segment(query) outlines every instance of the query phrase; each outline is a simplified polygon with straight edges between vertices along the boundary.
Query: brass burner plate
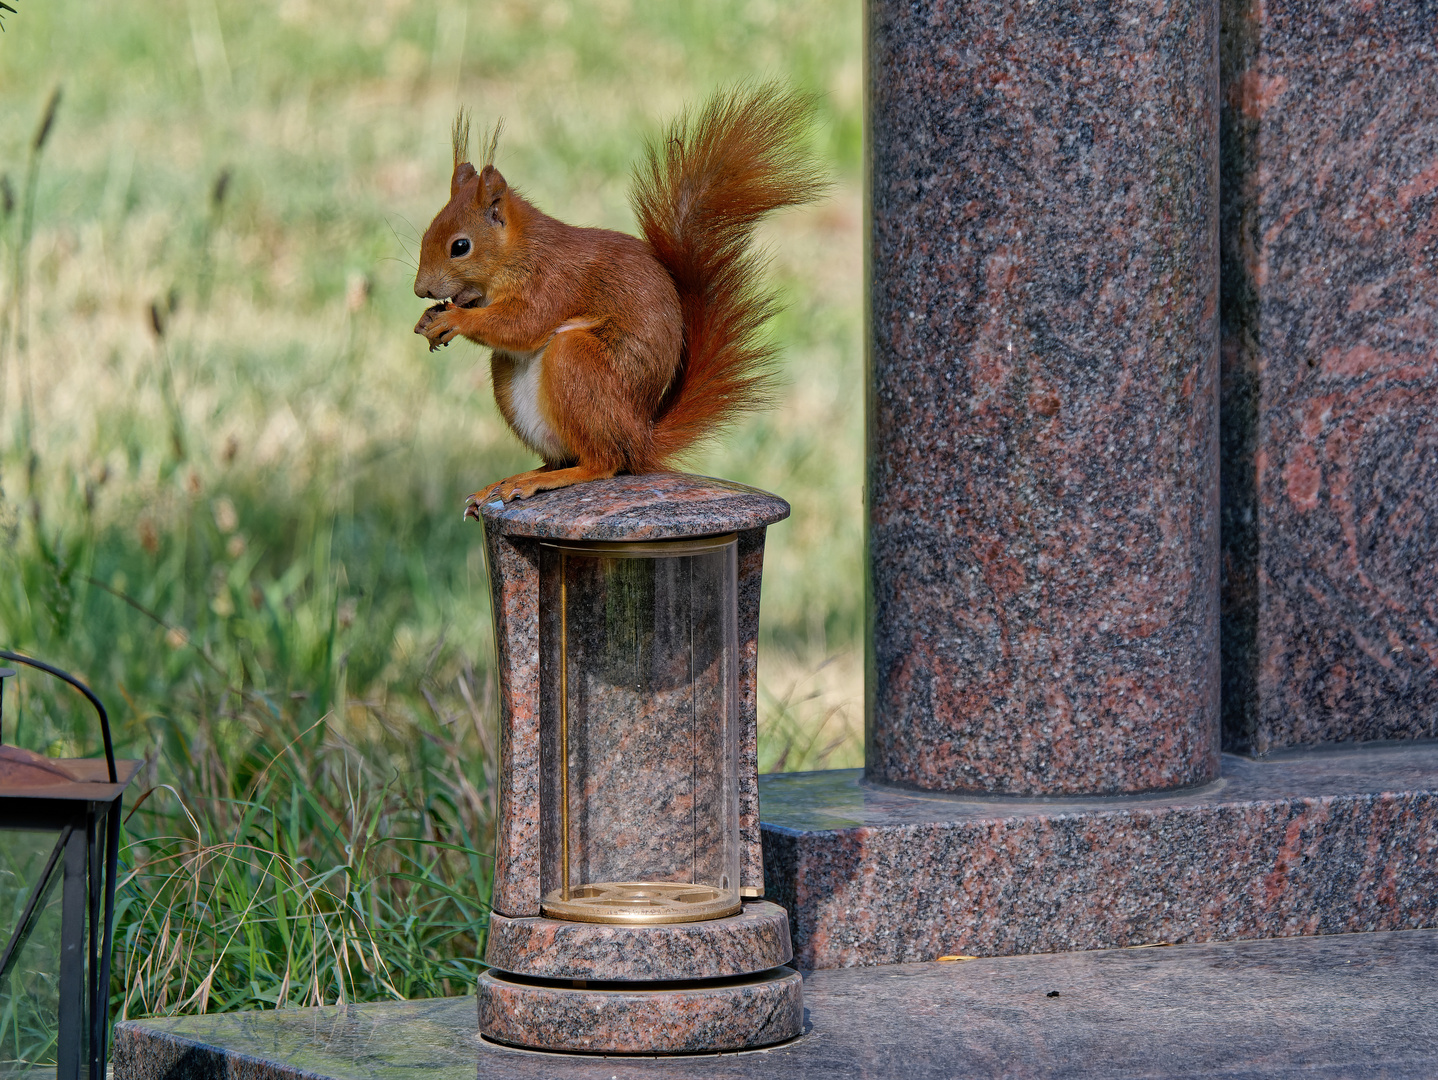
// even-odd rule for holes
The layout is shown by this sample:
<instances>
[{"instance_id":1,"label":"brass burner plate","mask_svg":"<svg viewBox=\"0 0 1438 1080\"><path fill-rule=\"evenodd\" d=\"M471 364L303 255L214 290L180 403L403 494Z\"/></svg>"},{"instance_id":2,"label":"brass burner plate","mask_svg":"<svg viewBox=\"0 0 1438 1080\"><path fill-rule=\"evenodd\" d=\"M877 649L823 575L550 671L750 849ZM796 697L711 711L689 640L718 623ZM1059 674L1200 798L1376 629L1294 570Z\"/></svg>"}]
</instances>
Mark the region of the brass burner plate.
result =
<instances>
[{"instance_id":1,"label":"brass burner plate","mask_svg":"<svg viewBox=\"0 0 1438 1080\"><path fill-rule=\"evenodd\" d=\"M725 917L740 913L741 902L737 893L703 885L665 882L597 882L570 889L569 899L562 899L560 890L553 891L542 900L541 912L546 917L571 921L638 925L694 922Z\"/></svg>"}]
</instances>

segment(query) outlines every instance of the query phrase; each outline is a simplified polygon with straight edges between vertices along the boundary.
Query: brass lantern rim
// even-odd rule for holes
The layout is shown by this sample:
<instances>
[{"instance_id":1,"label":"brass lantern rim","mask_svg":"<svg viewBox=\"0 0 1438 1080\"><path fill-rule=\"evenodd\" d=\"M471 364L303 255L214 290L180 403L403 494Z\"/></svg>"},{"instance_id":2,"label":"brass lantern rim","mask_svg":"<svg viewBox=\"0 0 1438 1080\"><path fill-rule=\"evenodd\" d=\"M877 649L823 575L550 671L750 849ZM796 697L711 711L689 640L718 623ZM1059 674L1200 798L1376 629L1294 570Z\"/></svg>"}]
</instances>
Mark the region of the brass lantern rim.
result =
<instances>
[{"instance_id":1,"label":"brass lantern rim","mask_svg":"<svg viewBox=\"0 0 1438 1080\"><path fill-rule=\"evenodd\" d=\"M738 892L701 884L635 881L631 882L593 882L571 889L568 899L564 898L562 890L553 890L541 901L541 914L546 917L575 922L634 925L656 925L705 921L739 914L743 907Z\"/></svg>"},{"instance_id":2,"label":"brass lantern rim","mask_svg":"<svg viewBox=\"0 0 1438 1080\"><path fill-rule=\"evenodd\" d=\"M715 536L687 539L627 541L581 541L555 540L541 541L540 546L567 553L598 557L623 558L659 558L689 556L724 549L737 541L737 533L731 532Z\"/></svg>"}]
</instances>

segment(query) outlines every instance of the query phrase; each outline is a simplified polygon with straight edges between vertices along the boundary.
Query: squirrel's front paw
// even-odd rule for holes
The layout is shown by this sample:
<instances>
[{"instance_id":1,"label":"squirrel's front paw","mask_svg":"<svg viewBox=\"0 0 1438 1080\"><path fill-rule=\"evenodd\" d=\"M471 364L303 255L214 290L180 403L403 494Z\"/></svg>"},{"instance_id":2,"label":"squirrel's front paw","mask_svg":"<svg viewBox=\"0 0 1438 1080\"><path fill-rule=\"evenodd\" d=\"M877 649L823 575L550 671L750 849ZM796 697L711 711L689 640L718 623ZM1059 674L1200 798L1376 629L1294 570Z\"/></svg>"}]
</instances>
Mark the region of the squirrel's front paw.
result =
<instances>
[{"instance_id":1,"label":"squirrel's front paw","mask_svg":"<svg viewBox=\"0 0 1438 1080\"><path fill-rule=\"evenodd\" d=\"M443 345L447 345L458 333L458 329L454 322L453 314L457 309L447 302L441 302L425 311L414 328L414 332L427 338L431 352Z\"/></svg>"}]
</instances>

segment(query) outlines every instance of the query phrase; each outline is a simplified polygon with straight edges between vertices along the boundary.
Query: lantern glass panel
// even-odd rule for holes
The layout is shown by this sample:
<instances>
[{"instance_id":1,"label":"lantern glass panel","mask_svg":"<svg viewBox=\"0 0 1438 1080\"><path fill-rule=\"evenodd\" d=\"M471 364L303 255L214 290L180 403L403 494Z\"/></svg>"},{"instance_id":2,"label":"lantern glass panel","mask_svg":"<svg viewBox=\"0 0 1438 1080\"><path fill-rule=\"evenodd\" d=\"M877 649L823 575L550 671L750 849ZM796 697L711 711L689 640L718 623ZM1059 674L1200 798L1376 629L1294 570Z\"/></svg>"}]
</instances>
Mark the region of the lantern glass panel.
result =
<instances>
[{"instance_id":1,"label":"lantern glass panel","mask_svg":"<svg viewBox=\"0 0 1438 1080\"><path fill-rule=\"evenodd\" d=\"M541 888L543 913L551 917L614 923L682 922L721 917L739 911L736 540L732 536L694 541L541 547Z\"/></svg>"},{"instance_id":2,"label":"lantern glass panel","mask_svg":"<svg viewBox=\"0 0 1438 1080\"><path fill-rule=\"evenodd\" d=\"M6 977L0 987L0 1078L55 1077L60 1005L59 981L64 870L62 854L52 869L48 889L39 896L28 934L17 942ZM0 947L8 943L21 921L60 839L58 832L0 829Z\"/></svg>"}]
</instances>

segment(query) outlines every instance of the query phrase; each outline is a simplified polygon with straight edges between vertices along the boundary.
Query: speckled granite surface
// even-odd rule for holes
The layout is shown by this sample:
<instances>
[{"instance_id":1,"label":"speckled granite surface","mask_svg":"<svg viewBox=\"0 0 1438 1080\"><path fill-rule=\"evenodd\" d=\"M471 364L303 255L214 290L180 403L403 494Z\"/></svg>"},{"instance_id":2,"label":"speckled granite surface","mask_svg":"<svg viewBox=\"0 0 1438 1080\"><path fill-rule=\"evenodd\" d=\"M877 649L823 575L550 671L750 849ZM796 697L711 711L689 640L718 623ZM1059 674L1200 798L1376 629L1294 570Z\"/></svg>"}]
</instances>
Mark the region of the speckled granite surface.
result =
<instances>
[{"instance_id":1,"label":"speckled granite surface","mask_svg":"<svg viewBox=\"0 0 1438 1080\"><path fill-rule=\"evenodd\" d=\"M698 1051L737 1050L766 1046L796 1037L803 1029L803 978L794 970L781 967L758 975L714 982L672 984L659 991L644 983L580 987L519 981L492 971L482 974L477 991L479 1031L486 1037L505 1044L573 1052L632 1053L690 1053Z\"/></svg>"},{"instance_id":2,"label":"speckled granite surface","mask_svg":"<svg viewBox=\"0 0 1438 1080\"><path fill-rule=\"evenodd\" d=\"M1076 1078L1123 1080L1227 1076L1271 1080L1428 1080L1438 1068L1438 931L1388 933L821 971L805 977L806 1034L789 1044L760 1052L654 1059L544 1055L478 1042L474 998L130 1022L118 1026L115 1080L499 1080L643 1080L737 1080L744 1077L928 1080L956 1078Z\"/></svg>"},{"instance_id":3,"label":"speckled granite surface","mask_svg":"<svg viewBox=\"0 0 1438 1080\"><path fill-rule=\"evenodd\" d=\"M1113 792L1168 788L1209 780L1218 770L1217 531L1218 8L1214 0L1174 0L1135 7L1066 0L1032 4L977 0L944 4L869 0L869 131L871 149L869 474L867 486L872 631L867 751L871 776L932 789L1041 794Z\"/></svg>"},{"instance_id":4,"label":"speckled granite surface","mask_svg":"<svg viewBox=\"0 0 1438 1080\"><path fill-rule=\"evenodd\" d=\"M1438 744L1313 752L1261 762L1224 755L1222 779L1196 791L1152 796L1081 800L984 800L877 789L862 784L859 770L761 777L769 895L790 912L796 964L807 969L926 960L949 954L1003 955L1169 942L1340 933L1438 925Z\"/></svg>"},{"instance_id":5,"label":"speckled granite surface","mask_svg":"<svg viewBox=\"0 0 1438 1080\"><path fill-rule=\"evenodd\" d=\"M487 565L494 616L500 705L500 769L503 779L500 792L492 900L493 910L515 918L540 915L540 736L539 607L539 549L536 541L505 535L496 528L485 526Z\"/></svg>"},{"instance_id":6,"label":"speckled granite surface","mask_svg":"<svg viewBox=\"0 0 1438 1080\"><path fill-rule=\"evenodd\" d=\"M756 674L760 581L766 527L788 515L788 504L773 495L730 482L681 474L657 474L597 481L499 507L494 503L482 509L496 635L501 707L501 765L509 786L501 789L493 909L514 919L540 915L540 717L541 713L540 632L540 538L590 540L645 540L686 538L738 531L739 767L740 888L758 897L764 890L757 801Z\"/></svg>"},{"instance_id":7,"label":"speckled granite surface","mask_svg":"<svg viewBox=\"0 0 1438 1080\"><path fill-rule=\"evenodd\" d=\"M761 825L757 786L758 764L757 741L757 649L764 551L767 528L759 527L740 532L738 538L737 569L737 633L739 656L738 686L739 730L738 762L739 788L740 880L741 896L758 898L764 895Z\"/></svg>"},{"instance_id":8,"label":"speckled granite surface","mask_svg":"<svg viewBox=\"0 0 1438 1080\"><path fill-rule=\"evenodd\" d=\"M569 922L552 919L510 919L493 914L487 936L486 963L503 971L537 978L634 981L724 978L764 971L786 963L793 958L787 914L775 904L757 901L746 903L742 914L722 919L669 925L632 926Z\"/></svg>"},{"instance_id":9,"label":"speckled granite surface","mask_svg":"<svg viewBox=\"0 0 1438 1080\"><path fill-rule=\"evenodd\" d=\"M1438 736L1438 340L1438 15L1431 4L1360 4L1337 0L1224 0L1223 112L1224 708L1226 745L1262 753L1293 744Z\"/></svg>"},{"instance_id":10,"label":"speckled granite surface","mask_svg":"<svg viewBox=\"0 0 1438 1080\"><path fill-rule=\"evenodd\" d=\"M789 517L790 508L785 501L769 493L729 481L680 473L658 473L639 476L622 476L590 482L506 504L491 503L480 508L487 531L498 531L507 535L570 540L656 540L703 536L764 527Z\"/></svg>"}]
</instances>

